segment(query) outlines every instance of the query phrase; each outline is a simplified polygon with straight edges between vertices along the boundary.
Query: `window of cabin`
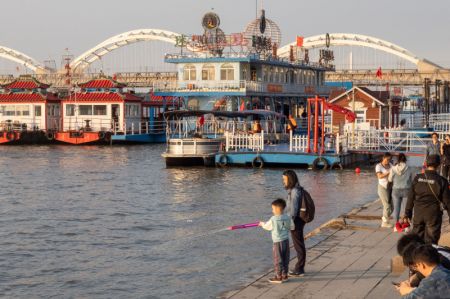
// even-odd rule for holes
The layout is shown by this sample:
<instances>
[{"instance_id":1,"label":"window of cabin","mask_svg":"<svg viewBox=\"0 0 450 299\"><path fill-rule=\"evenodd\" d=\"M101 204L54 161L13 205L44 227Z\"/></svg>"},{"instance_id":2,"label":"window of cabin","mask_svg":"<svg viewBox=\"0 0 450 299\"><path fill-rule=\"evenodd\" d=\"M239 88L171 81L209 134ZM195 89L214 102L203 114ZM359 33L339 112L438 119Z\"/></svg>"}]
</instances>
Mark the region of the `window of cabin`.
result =
<instances>
[{"instance_id":1,"label":"window of cabin","mask_svg":"<svg viewBox=\"0 0 450 299\"><path fill-rule=\"evenodd\" d=\"M107 106L105 105L94 105L93 108L93 114L95 115L102 116L107 115Z\"/></svg>"},{"instance_id":2,"label":"window of cabin","mask_svg":"<svg viewBox=\"0 0 450 299\"><path fill-rule=\"evenodd\" d=\"M74 116L75 114L75 105L71 104L67 104L69 105L66 105L66 116Z\"/></svg>"},{"instance_id":3,"label":"window of cabin","mask_svg":"<svg viewBox=\"0 0 450 299\"><path fill-rule=\"evenodd\" d=\"M5 108L5 116L15 116L15 106L13 105L6 105Z\"/></svg>"},{"instance_id":4,"label":"window of cabin","mask_svg":"<svg viewBox=\"0 0 450 299\"><path fill-rule=\"evenodd\" d=\"M15 115L18 116L28 116L30 115L29 106L27 105L19 105L15 107Z\"/></svg>"},{"instance_id":5,"label":"window of cabin","mask_svg":"<svg viewBox=\"0 0 450 299\"><path fill-rule=\"evenodd\" d=\"M92 105L79 105L79 115L85 116L92 115L93 112Z\"/></svg>"},{"instance_id":6,"label":"window of cabin","mask_svg":"<svg viewBox=\"0 0 450 299\"><path fill-rule=\"evenodd\" d=\"M202 69L202 80L215 80L215 69L213 65L204 65Z\"/></svg>"},{"instance_id":7,"label":"window of cabin","mask_svg":"<svg viewBox=\"0 0 450 299\"><path fill-rule=\"evenodd\" d=\"M234 69L233 65L229 64L223 64L221 67L221 80L231 81L234 80Z\"/></svg>"},{"instance_id":8,"label":"window of cabin","mask_svg":"<svg viewBox=\"0 0 450 299\"><path fill-rule=\"evenodd\" d=\"M191 81L196 80L196 67L192 65L187 65L184 67L183 76L183 80L187 81Z\"/></svg>"},{"instance_id":9,"label":"window of cabin","mask_svg":"<svg viewBox=\"0 0 450 299\"><path fill-rule=\"evenodd\" d=\"M38 106L34 106L34 114L36 117L40 117L42 114L41 107L40 105Z\"/></svg>"}]
</instances>

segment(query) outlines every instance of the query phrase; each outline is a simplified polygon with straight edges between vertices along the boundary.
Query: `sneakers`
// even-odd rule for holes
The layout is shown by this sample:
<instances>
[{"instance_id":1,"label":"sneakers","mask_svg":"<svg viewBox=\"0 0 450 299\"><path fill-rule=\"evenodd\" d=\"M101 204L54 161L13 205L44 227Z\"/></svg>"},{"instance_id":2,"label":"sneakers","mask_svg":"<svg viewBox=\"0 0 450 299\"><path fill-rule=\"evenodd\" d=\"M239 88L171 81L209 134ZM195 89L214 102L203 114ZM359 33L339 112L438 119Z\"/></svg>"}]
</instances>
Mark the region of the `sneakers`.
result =
<instances>
[{"instance_id":1,"label":"sneakers","mask_svg":"<svg viewBox=\"0 0 450 299\"><path fill-rule=\"evenodd\" d=\"M386 228L392 228L393 226L390 222L389 224L389 219L387 219L384 217L382 217L382 220L381 227Z\"/></svg>"},{"instance_id":2,"label":"sneakers","mask_svg":"<svg viewBox=\"0 0 450 299\"><path fill-rule=\"evenodd\" d=\"M304 275L304 271L290 271L289 274L289 276L296 277L303 277Z\"/></svg>"},{"instance_id":3,"label":"sneakers","mask_svg":"<svg viewBox=\"0 0 450 299\"><path fill-rule=\"evenodd\" d=\"M282 277L278 276L275 276L271 278L268 281L271 283L281 284L283 281Z\"/></svg>"}]
</instances>

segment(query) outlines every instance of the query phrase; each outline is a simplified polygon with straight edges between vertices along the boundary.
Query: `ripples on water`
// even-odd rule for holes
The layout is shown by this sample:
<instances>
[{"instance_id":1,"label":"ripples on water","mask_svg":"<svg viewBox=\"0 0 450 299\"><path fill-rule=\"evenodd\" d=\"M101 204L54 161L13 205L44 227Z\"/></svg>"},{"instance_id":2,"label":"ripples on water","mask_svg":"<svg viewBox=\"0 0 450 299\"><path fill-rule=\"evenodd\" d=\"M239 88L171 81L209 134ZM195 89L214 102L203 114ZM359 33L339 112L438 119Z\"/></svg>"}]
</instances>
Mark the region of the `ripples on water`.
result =
<instances>
[{"instance_id":1,"label":"ripples on water","mask_svg":"<svg viewBox=\"0 0 450 299\"><path fill-rule=\"evenodd\" d=\"M269 219L271 211L270 204L273 199L286 196L281 184L281 169L254 170L247 168L224 169L204 168L166 169L160 155L165 147L161 145L123 147L77 147L63 146L41 147L0 147L0 296L21 298L40 297L73 298L207 298L246 282L271 267L271 235L258 228L234 231L223 231L229 225ZM301 170L299 174L301 182L312 194L317 206L317 219L306 228L310 230L331 218L346 212L351 208L374 199L376 182L373 173L368 171L358 176L351 171L337 172L317 172Z\"/></svg>"}]
</instances>

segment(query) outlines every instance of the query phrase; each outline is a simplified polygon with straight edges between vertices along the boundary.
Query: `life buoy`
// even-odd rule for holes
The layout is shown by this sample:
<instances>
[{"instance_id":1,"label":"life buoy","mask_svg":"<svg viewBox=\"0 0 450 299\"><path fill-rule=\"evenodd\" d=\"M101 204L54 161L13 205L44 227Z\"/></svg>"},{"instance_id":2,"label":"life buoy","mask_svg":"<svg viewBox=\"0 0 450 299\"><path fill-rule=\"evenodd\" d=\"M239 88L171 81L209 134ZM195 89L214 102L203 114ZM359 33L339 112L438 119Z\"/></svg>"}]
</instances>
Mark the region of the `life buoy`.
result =
<instances>
[{"instance_id":1,"label":"life buoy","mask_svg":"<svg viewBox=\"0 0 450 299\"><path fill-rule=\"evenodd\" d=\"M12 131L8 132L6 134L6 139L10 141L14 140L15 138L15 133Z\"/></svg>"},{"instance_id":2,"label":"life buoy","mask_svg":"<svg viewBox=\"0 0 450 299\"><path fill-rule=\"evenodd\" d=\"M224 167L227 166L228 162L228 156L224 154L222 154L219 158L217 163L220 167Z\"/></svg>"},{"instance_id":3,"label":"life buoy","mask_svg":"<svg viewBox=\"0 0 450 299\"><path fill-rule=\"evenodd\" d=\"M342 170L344 169L343 165L339 162L335 162L331 165L331 169L334 170Z\"/></svg>"},{"instance_id":4,"label":"life buoy","mask_svg":"<svg viewBox=\"0 0 450 299\"><path fill-rule=\"evenodd\" d=\"M261 156L256 156L252 161L252 167L255 168L263 168L264 166L264 161ZM258 165L259 163L259 167Z\"/></svg>"},{"instance_id":5,"label":"life buoy","mask_svg":"<svg viewBox=\"0 0 450 299\"><path fill-rule=\"evenodd\" d=\"M46 134L46 138L51 141L52 140L54 140L55 136L56 135L52 132L47 132Z\"/></svg>"},{"instance_id":6,"label":"life buoy","mask_svg":"<svg viewBox=\"0 0 450 299\"><path fill-rule=\"evenodd\" d=\"M313 162L312 166L314 170L327 170L329 167L329 162L323 157L317 157ZM321 163L323 166L324 167L320 167Z\"/></svg>"}]
</instances>

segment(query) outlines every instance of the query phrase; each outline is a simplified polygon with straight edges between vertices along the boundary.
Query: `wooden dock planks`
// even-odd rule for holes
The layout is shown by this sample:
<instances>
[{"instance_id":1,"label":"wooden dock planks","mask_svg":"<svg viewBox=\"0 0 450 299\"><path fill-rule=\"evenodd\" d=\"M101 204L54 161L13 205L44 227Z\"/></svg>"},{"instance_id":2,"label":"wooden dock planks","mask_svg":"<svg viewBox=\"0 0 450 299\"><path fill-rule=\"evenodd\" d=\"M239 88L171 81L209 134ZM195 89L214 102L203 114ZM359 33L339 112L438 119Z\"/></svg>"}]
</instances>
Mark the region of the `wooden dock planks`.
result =
<instances>
[{"instance_id":1,"label":"wooden dock planks","mask_svg":"<svg viewBox=\"0 0 450 299\"><path fill-rule=\"evenodd\" d=\"M401 298L392 285L392 281L401 281L407 278L406 270L402 275L391 274L390 264L392 259L396 254L396 244L401 234L392 232L392 229L380 228L382 209L380 201L375 201L349 213L350 217L345 219L346 227L324 227L307 241L307 255L306 276L299 278L290 278L289 282L277 285L271 284L266 281L273 275L273 271L264 275L254 282L240 290L225 294L222 298L257 298L261 299L284 298L293 299L302 298ZM443 231L449 231L448 218L445 217ZM292 260L291 265L296 261Z\"/></svg>"}]
</instances>

